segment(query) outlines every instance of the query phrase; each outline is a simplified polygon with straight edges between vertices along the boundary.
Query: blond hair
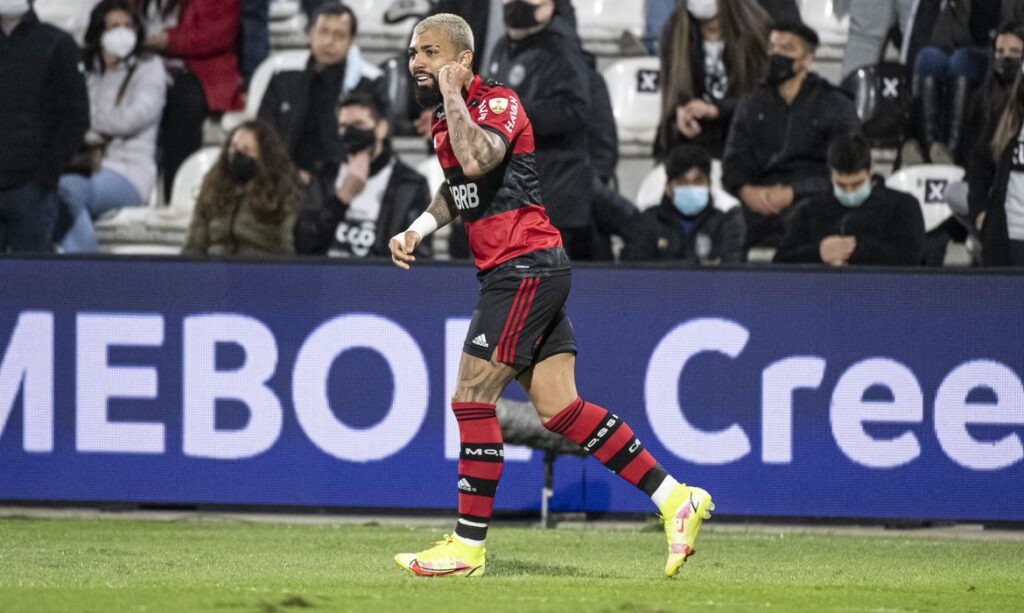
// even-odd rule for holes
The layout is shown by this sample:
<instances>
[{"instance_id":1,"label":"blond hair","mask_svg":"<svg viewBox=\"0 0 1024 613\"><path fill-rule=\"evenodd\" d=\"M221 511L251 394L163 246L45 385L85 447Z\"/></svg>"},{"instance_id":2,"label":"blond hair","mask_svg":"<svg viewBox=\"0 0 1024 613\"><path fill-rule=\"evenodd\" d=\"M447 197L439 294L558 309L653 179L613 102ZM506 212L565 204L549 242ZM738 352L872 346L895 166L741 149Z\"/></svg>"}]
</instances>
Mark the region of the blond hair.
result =
<instances>
[{"instance_id":1,"label":"blond hair","mask_svg":"<svg viewBox=\"0 0 1024 613\"><path fill-rule=\"evenodd\" d=\"M442 30L458 51L475 51L474 38L472 31L468 23L462 18L456 15L448 13L440 13L421 20L414 28L414 34L419 35L428 30Z\"/></svg>"}]
</instances>

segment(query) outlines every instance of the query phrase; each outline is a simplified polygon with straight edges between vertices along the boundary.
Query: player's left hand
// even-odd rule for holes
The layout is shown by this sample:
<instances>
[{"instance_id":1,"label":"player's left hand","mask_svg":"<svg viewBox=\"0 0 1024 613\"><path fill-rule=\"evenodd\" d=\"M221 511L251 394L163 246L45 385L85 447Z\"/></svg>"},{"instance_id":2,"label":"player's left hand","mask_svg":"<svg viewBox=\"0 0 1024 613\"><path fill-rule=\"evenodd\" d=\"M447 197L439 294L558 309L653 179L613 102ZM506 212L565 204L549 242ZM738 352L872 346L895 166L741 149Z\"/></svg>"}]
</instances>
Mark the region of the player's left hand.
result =
<instances>
[{"instance_id":1,"label":"player's left hand","mask_svg":"<svg viewBox=\"0 0 1024 613\"><path fill-rule=\"evenodd\" d=\"M451 93L456 93L461 95L462 90L469 87L473 79L473 72L461 64L453 62L445 65L440 70L438 75L439 87L442 94Z\"/></svg>"}]
</instances>

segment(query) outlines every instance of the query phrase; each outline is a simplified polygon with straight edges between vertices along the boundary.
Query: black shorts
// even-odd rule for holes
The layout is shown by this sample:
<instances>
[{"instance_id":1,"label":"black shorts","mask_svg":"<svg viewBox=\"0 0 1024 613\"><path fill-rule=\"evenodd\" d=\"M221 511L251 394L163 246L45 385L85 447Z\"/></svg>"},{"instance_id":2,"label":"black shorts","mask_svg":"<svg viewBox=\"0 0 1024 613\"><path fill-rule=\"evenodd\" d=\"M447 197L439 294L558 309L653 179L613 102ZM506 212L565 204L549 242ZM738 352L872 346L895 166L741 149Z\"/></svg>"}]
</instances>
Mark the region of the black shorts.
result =
<instances>
[{"instance_id":1,"label":"black shorts","mask_svg":"<svg viewBox=\"0 0 1024 613\"><path fill-rule=\"evenodd\" d=\"M473 356L490 361L493 356L496 361L520 367L527 367L558 353L577 353L573 328L565 310L565 302L570 290L571 276L569 269L548 271L531 267L524 269L504 265L482 274L480 292L464 345L464 351Z\"/></svg>"}]
</instances>

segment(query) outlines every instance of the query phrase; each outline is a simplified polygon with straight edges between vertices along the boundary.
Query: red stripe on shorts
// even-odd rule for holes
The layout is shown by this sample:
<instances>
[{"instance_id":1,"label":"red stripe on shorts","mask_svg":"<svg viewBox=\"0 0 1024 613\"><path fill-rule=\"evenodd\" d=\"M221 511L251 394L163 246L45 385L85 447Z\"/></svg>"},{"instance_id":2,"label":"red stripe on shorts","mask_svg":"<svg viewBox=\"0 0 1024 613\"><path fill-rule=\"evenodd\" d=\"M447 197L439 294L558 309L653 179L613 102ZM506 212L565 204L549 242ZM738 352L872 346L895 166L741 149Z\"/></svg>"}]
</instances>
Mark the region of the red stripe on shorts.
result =
<instances>
[{"instance_id":1,"label":"red stripe on shorts","mask_svg":"<svg viewBox=\"0 0 1024 613\"><path fill-rule=\"evenodd\" d=\"M528 290L531 279L528 278L521 281L510 309L497 346L496 351L498 361L504 363L508 363L512 361L507 357L510 353L514 354L514 343L510 349L509 345L512 335L514 335L515 324L519 317L519 312L525 301L524 299Z\"/></svg>"},{"instance_id":2,"label":"red stripe on shorts","mask_svg":"<svg viewBox=\"0 0 1024 613\"><path fill-rule=\"evenodd\" d=\"M509 347L509 353L507 363L512 364L515 358L514 351L519 341L520 335L524 327L533 301L535 297L540 278L535 277L530 279L528 294L525 298L525 304L521 311L521 315L514 335Z\"/></svg>"}]
</instances>

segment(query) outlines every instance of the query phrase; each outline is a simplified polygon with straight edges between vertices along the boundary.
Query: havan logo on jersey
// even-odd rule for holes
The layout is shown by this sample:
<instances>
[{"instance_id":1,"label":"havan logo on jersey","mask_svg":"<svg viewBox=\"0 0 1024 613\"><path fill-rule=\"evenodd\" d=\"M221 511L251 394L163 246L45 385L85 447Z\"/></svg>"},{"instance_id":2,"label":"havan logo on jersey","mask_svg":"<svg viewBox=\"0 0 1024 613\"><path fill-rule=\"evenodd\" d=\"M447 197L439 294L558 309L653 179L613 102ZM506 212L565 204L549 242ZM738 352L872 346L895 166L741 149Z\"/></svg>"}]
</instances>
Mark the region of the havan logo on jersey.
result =
<instances>
[{"instance_id":1,"label":"havan logo on jersey","mask_svg":"<svg viewBox=\"0 0 1024 613\"><path fill-rule=\"evenodd\" d=\"M503 127L506 133L506 137L510 139L514 136L516 124L519 116L520 108L519 102L515 96L492 98L486 101L486 104L479 104L479 109L477 119L477 124L482 124L486 122L490 114L498 115L502 115L508 112L508 118Z\"/></svg>"}]
</instances>

